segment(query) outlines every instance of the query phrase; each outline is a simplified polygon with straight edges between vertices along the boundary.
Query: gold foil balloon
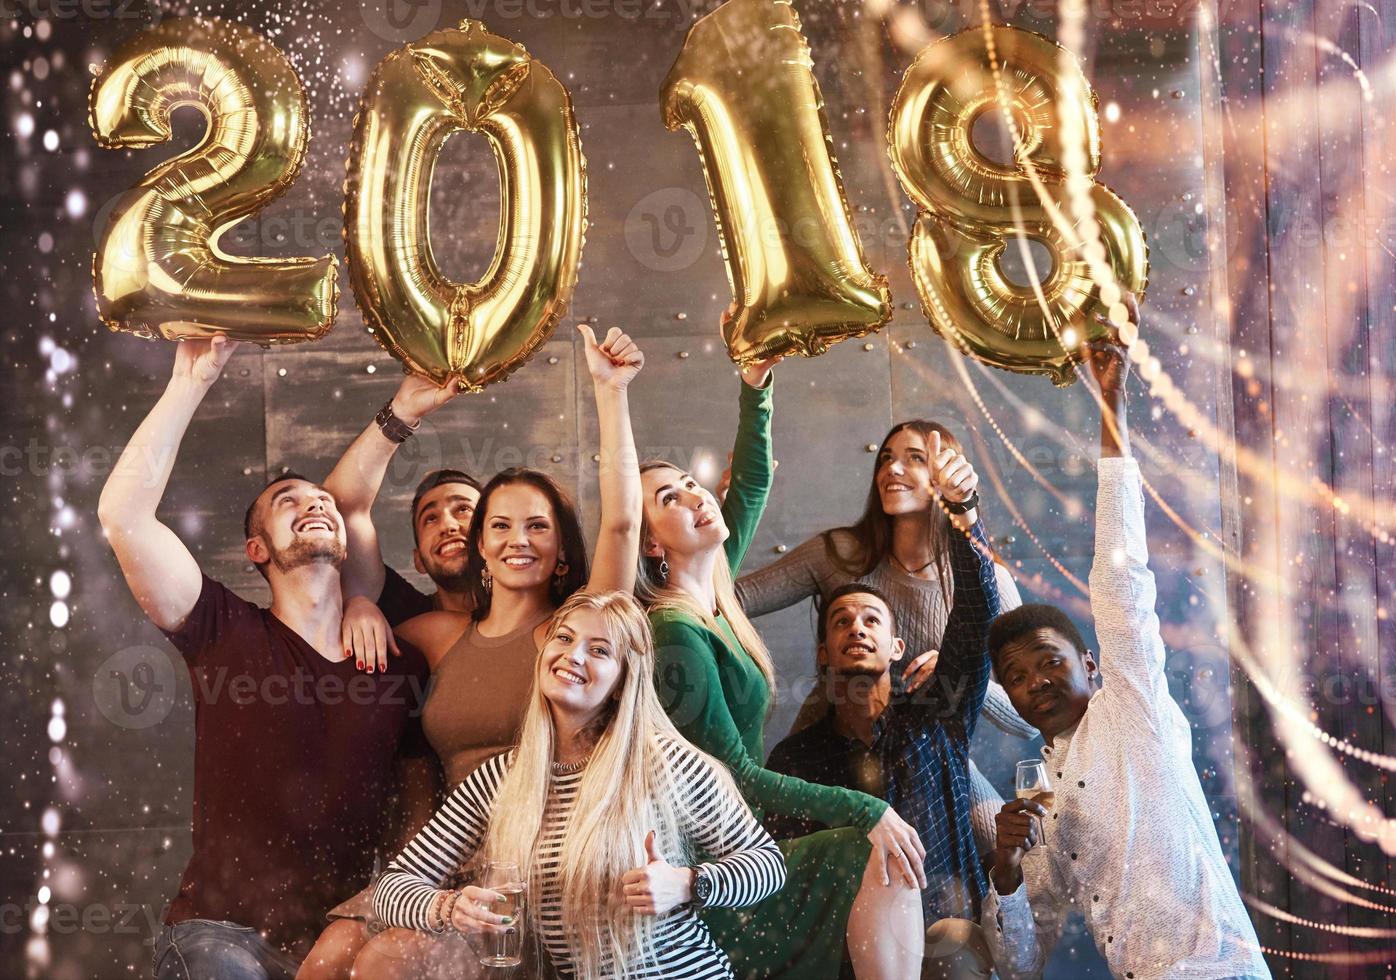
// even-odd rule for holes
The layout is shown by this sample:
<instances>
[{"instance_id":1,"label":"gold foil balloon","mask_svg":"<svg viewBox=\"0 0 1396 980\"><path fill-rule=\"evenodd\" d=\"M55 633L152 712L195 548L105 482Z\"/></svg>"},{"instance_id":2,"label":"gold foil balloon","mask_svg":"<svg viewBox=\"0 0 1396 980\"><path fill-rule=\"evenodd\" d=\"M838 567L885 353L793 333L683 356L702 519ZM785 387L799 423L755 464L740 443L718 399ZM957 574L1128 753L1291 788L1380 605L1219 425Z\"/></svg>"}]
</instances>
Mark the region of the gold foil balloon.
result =
<instances>
[{"instance_id":1,"label":"gold foil balloon","mask_svg":"<svg viewBox=\"0 0 1396 980\"><path fill-rule=\"evenodd\" d=\"M982 27L975 27L927 46L908 69L890 114L889 141L892 161L905 190L922 208L910 246L910 268L926 314L937 331L986 363L1018 372L1048 374L1060 386L1073 382L1077 347L1107 330L1093 315L1106 312L1097 276L1092 276L1084 250L1091 247L1082 220L1090 216L1098 225L1099 248L1120 289L1142 295L1147 281L1147 245L1138 218L1117 195L1093 180L1102 163L1095 95L1073 60L1074 90L1089 96L1066 109L1079 115L1066 126L1061 121L1062 49L1041 35L998 25L991 30L1018 141L1013 163L997 162L975 145L973 126L985 113L1003 114ZM1012 282L1000 266L1006 248L1019 248L1018 236L1041 243L1051 258L1040 288ZM1093 216L1067 203L1063 132L1085 134L1085 172L1076 176L1088 183ZM1030 161L1048 193L1052 208L1044 205L1022 161ZM1053 213L1073 226L1067 234L1053 220Z\"/></svg>"},{"instance_id":2,"label":"gold foil balloon","mask_svg":"<svg viewBox=\"0 0 1396 980\"><path fill-rule=\"evenodd\" d=\"M152 170L114 205L94 258L94 284L99 315L111 329L172 339L221 335L264 345L316 340L332 327L336 311L336 258L244 258L220 252L219 236L278 197L296 179L308 140L306 100L297 74L285 55L253 31L225 21L182 19L169 20L124 42L95 76L90 95L89 120L99 145L108 148L143 148L171 140L170 113L182 105L198 108L208 120L202 143Z\"/></svg>"},{"instance_id":3,"label":"gold foil balloon","mask_svg":"<svg viewBox=\"0 0 1396 980\"><path fill-rule=\"evenodd\" d=\"M667 128L687 127L698 144L735 299L724 316L722 329L731 357L740 363L784 354L818 355L837 341L875 331L891 317L887 279L868 270L849 212L808 47L789 0L730 0L694 24L662 88L661 106Z\"/></svg>"},{"instance_id":4,"label":"gold foil balloon","mask_svg":"<svg viewBox=\"0 0 1396 980\"><path fill-rule=\"evenodd\" d=\"M438 31L387 55L374 71L356 121L346 183L345 230L350 276L362 314L378 341L411 370L443 385L453 382L473 392L510 375L549 337L568 305L576 282L586 220L585 166L569 94L555 76L517 44L490 33L477 21L465 21L460 27ZM460 130L485 134L495 151L503 199L495 257L481 281L457 284L440 273L427 232L433 170L445 139Z\"/></svg>"}]
</instances>

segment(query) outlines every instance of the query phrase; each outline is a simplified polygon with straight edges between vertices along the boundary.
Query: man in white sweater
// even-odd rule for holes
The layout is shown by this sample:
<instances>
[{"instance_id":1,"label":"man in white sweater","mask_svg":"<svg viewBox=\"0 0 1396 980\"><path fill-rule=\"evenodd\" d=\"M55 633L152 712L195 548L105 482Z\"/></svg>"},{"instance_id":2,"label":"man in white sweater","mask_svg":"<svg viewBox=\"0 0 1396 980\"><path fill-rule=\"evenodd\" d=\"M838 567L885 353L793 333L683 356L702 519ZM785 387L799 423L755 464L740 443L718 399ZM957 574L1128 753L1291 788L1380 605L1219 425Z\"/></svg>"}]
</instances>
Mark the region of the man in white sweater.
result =
<instances>
[{"instance_id":1,"label":"man in white sweater","mask_svg":"<svg viewBox=\"0 0 1396 980\"><path fill-rule=\"evenodd\" d=\"M1101 651L1093 655L1065 614L1052 606L1026 605L999 618L990 630L989 647L996 674L1022 717L1040 730L1047 744L1042 753L1056 795L1049 809L1031 800L1006 803L998 818L998 838L982 920L1001 978L1038 978L1070 912L1080 912L1114 977L1136 980L1271 978L1220 845L1192 760L1189 724L1168 690L1154 579L1149 571L1140 472L1129 451L1125 406L1126 357L1118 345L1105 343L1091 348L1090 365L1104 399L1094 557L1089 594ZM1010 915L1030 901L1032 916Z\"/></svg>"}]
</instances>

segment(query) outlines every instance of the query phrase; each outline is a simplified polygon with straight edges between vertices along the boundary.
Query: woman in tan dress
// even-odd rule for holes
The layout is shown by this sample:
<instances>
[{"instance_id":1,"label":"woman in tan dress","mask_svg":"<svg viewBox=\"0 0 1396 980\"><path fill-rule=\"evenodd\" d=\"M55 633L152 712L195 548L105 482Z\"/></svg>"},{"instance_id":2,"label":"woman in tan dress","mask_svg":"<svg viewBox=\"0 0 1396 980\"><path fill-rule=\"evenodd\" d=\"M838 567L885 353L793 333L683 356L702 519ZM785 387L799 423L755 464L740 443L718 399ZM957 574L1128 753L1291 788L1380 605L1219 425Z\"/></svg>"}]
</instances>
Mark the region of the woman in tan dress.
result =
<instances>
[{"instance_id":1,"label":"woman in tan dress","mask_svg":"<svg viewBox=\"0 0 1396 980\"><path fill-rule=\"evenodd\" d=\"M601 521L590 570L580 521L570 496L547 475L527 468L506 469L490 480L481 492L466 539L474 612L433 611L413 618L394 630L398 639L421 649L432 669L432 686L421 717L424 734L442 763L449 791L485 761L514 745L532 682L534 665L551 616L570 595L584 588L594 592L632 591L638 547L639 477L628 406L627 386L643 365L643 355L628 336L614 327L600 344L588 326L580 326L599 415ZM352 961L355 980L395 977L470 978L486 974L461 936L434 936L407 929L388 929L365 941L364 928L332 925L308 960L320 966L302 977L347 977L342 964Z\"/></svg>"}]
</instances>

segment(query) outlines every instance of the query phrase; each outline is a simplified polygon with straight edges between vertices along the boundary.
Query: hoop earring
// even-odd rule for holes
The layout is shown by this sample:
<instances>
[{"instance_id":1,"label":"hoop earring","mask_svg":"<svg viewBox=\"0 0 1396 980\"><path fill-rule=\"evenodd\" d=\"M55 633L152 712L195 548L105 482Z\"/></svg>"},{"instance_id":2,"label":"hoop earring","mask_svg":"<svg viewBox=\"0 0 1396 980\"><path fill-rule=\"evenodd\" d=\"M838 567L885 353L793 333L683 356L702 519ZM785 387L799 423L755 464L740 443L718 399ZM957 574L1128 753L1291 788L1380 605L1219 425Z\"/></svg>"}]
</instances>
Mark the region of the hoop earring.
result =
<instances>
[{"instance_id":1,"label":"hoop earring","mask_svg":"<svg viewBox=\"0 0 1396 980\"><path fill-rule=\"evenodd\" d=\"M667 559L661 558L658 569L658 571L661 581L667 584L667 580L669 575L669 567Z\"/></svg>"},{"instance_id":2,"label":"hoop earring","mask_svg":"<svg viewBox=\"0 0 1396 980\"><path fill-rule=\"evenodd\" d=\"M481 573L481 582L486 594L492 594L492 577L487 568L482 568Z\"/></svg>"}]
</instances>

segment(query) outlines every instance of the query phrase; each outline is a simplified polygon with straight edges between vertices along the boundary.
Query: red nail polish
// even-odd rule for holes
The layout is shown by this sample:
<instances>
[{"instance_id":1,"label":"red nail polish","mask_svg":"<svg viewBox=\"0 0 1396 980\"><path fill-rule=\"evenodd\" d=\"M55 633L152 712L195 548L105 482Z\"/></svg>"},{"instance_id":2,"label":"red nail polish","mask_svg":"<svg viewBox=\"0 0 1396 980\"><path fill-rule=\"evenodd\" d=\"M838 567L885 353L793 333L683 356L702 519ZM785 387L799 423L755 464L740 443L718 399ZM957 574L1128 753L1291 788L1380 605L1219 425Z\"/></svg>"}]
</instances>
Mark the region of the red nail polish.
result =
<instances>
[{"instance_id":1,"label":"red nail polish","mask_svg":"<svg viewBox=\"0 0 1396 980\"><path fill-rule=\"evenodd\" d=\"M362 660L356 661L356 665L358 669L364 669L364 664Z\"/></svg>"}]
</instances>

